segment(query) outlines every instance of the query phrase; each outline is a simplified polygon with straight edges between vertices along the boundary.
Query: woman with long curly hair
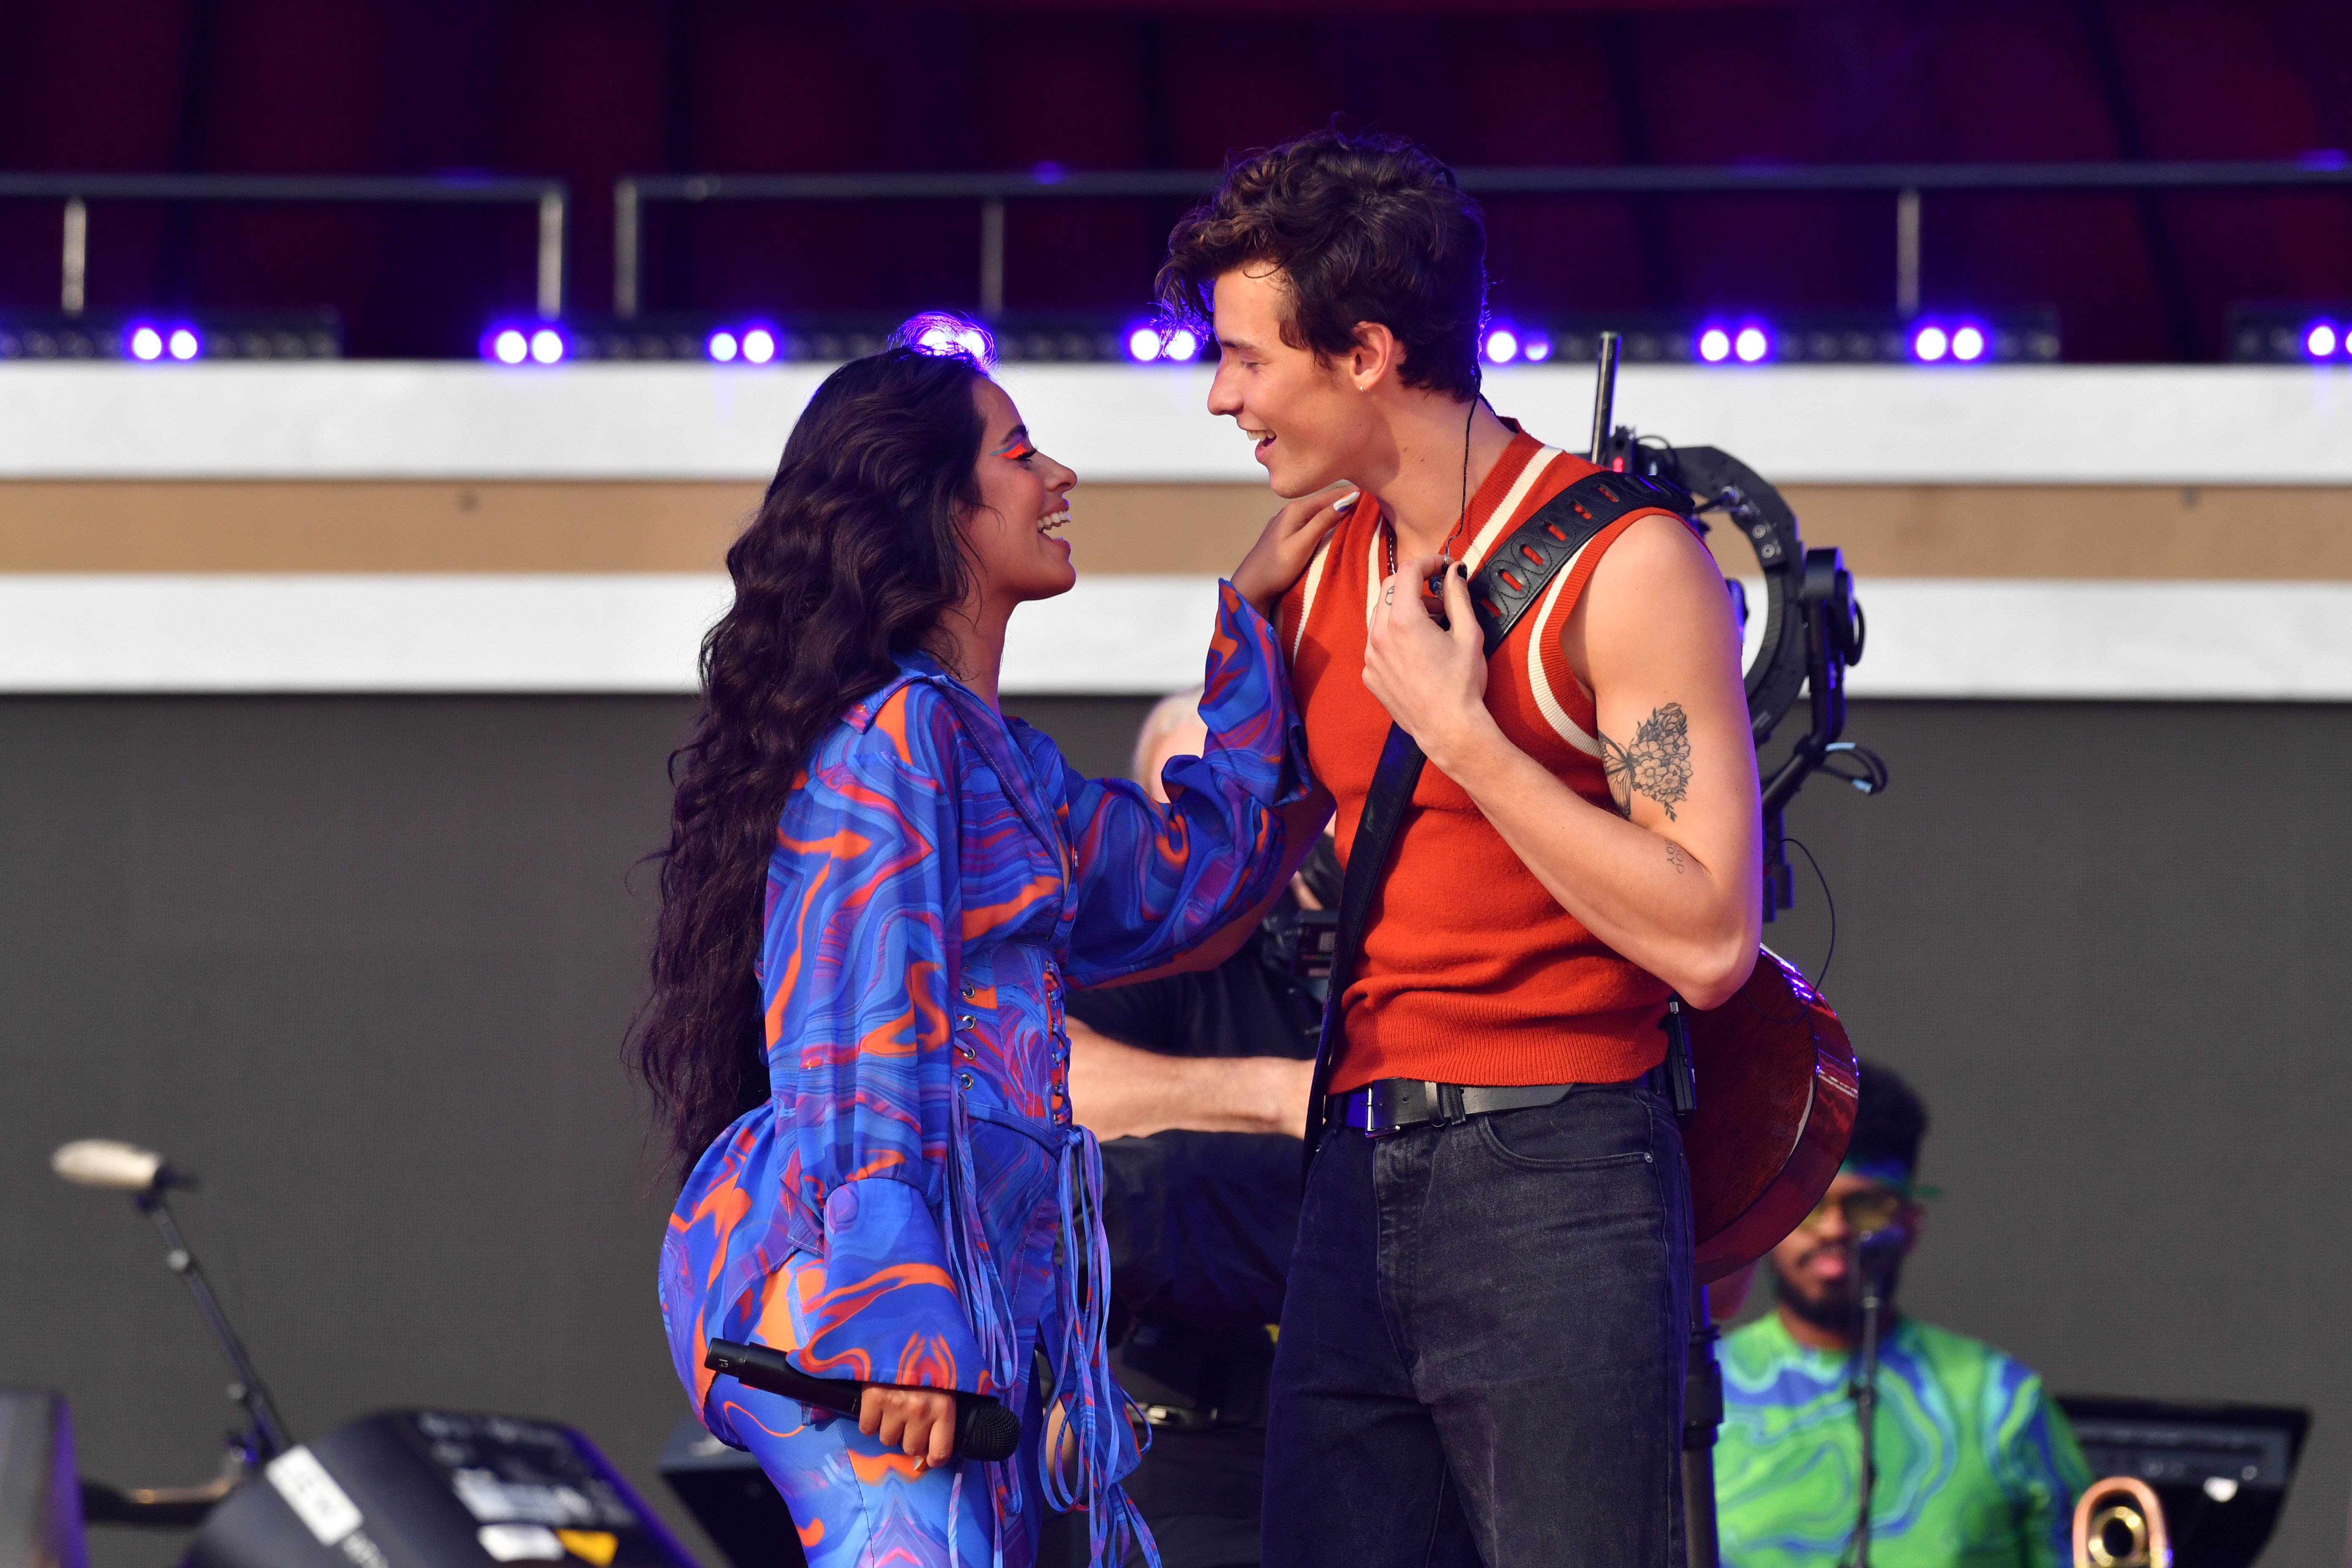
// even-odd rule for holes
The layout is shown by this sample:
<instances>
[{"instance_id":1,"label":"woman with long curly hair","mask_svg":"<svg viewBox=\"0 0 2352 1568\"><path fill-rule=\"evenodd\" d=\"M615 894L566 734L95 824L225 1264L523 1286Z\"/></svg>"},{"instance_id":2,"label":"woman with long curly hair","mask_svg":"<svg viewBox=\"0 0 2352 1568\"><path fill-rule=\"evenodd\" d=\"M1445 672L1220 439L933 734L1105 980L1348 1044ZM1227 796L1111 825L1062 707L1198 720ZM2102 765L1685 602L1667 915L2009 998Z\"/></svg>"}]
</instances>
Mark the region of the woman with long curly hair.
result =
<instances>
[{"instance_id":1,"label":"woman with long curly hair","mask_svg":"<svg viewBox=\"0 0 2352 1568\"><path fill-rule=\"evenodd\" d=\"M783 1495L816 1568L1031 1563L1043 1505L1086 1509L1094 1562L1115 1565L1150 1537L1117 1482L1136 1462L1135 1440L1103 1344L1108 1283L1094 1139L1070 1120L1063 990L1218 960L1311 847L1318 810L1269 612L1339 513L1319 500L1286 506L1222 590L1201 710L1211 734L1205 755L1171 763L1164 806L1129 783L1078 777L1045 736L999 711L996 682L1007 621L1019 604L1067 592L1076 580L1060 527L1076 475L1036 450L1010 398L972 357L898 346L830 374L794 427L758 514L727 555L736 600L703 642L703 710L672 766L677 788L653 961L654 994L634 1048L688 1173L663 1247L659 1292L677 1370L710 1432L753 1453ZM855 1423L705 1370L709 1340L763 1343L813 1375L871 1384ZM993 1395L1024 1416L1015 1459L988 1466L953 1455L954 1391Z\"/></svg>"}]
</instances>

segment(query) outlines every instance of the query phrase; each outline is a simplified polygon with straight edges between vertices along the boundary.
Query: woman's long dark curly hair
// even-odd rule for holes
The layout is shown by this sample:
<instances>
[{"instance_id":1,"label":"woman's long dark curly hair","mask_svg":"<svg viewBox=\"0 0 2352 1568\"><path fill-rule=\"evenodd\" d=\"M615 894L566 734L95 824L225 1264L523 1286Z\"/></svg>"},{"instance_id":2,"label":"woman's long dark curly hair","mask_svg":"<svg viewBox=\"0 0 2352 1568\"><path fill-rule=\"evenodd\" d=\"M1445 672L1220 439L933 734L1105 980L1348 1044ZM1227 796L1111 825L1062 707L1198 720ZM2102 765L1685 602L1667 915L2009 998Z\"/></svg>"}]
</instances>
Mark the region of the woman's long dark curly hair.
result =
<instances>
[{"instance_id":1,"label":"woman's long dark curly hair","mask_svg":"<svg viewBox=\"0 0 2352 1568\"><path fill-rule=\"evenodd\" d=\"M677 1165L688 1168L730 1122L770 1096L755 962L760 944L767 867L780 815L814 742L853 701L890 679L898 655L930 646L942 614L964 596L969 580L961 520L982 503L974 474L984 425L973 392L983 373L972 358L898 346L844 365L826 379L795 425L758 514L726 556L736 599L701 644L702 706L690 739L669 759L676 791L669 846L659 855L661 907L651 956L652 994L631 1043L631 1062L650 1088Z\"/></svg>"}]
</instances>

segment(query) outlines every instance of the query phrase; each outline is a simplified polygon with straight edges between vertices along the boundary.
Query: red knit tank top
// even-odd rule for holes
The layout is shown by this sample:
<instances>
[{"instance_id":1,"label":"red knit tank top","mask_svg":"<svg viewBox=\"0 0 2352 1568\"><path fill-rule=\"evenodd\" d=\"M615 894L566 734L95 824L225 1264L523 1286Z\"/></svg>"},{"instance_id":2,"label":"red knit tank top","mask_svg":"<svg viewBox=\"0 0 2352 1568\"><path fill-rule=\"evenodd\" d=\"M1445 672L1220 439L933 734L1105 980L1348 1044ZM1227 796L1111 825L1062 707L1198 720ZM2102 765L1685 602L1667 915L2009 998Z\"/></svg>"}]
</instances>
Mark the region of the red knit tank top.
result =
<instances>
[{"instance_id":1,"label":"red knit tank top","mask_svg":"<svg viewBox=\"0 0 2352 1568\"><path fill-rule=\"evenodd\" d=\"M1391 1077L1487 1086L1627 1080L1663 1059L1665 984L1612 951L1559 905L1483 817L1465 792L1432 764L1424 772L1370 919L1355 976L1342 1001L1346 1047L1332 1083L1337 1091ZM1281 604L1278 620L1317 775L1336 798L1339 856L1347 861L1391 717L1361 680L1369 616L1386 568L1386 535L1376 507L1365 502L1336 528ZM1565 661L1561 631L1603 552L1643 512L1614 522L1582 548L1490 658L1486 702L1506 736L1591 802L1612 809L1595 734L1595 709ZM1518 433L1471 502L1462 557L1475 569L1514 527L1594 466Z\"/></svg>"}]
</instances>

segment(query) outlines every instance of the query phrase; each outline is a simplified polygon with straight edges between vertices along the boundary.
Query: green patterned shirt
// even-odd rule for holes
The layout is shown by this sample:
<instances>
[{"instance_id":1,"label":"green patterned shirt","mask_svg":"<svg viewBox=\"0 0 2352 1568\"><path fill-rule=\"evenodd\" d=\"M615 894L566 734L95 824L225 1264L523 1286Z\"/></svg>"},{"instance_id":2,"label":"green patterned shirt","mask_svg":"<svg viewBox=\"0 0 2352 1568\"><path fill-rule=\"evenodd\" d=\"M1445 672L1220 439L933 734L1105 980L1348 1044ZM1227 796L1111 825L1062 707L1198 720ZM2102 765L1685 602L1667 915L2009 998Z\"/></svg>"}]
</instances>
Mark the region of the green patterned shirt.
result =
<instances>
[{"instance_id":1,"label":"green patterned shirt","mask_svg":"<svg viewBox=\"0 0 2352 1568\"><path fill-rule=\"evenodd\" d=\"M2030 1368L1982 1342L1900 1316L1882 1345L1875 1430L1877 1472L1871 1558L1874 1568L2049 1568L2072 1563L2072 1505L2092 1478L2065 1419ZM1721 1553L1726 1568L1832 1568L1847 1551L1855 1521L1859 1448L1848 1355L1808 1348L1792 1338L1776 1312L1727 1334L1721 1343L1727 1415L1716 1457Z\"/></svg>"}]
</instances>

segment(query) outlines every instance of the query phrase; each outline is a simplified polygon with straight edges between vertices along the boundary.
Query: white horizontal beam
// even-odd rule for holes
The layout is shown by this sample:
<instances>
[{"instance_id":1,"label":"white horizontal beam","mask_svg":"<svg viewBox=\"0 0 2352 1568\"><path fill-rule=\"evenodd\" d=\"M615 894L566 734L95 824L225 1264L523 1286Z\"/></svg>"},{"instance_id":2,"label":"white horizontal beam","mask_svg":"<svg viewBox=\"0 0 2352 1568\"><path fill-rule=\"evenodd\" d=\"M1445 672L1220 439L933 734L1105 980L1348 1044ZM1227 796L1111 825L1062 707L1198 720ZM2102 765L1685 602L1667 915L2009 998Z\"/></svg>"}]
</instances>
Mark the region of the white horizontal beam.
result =
<instances>
[{"instance_id":1,"label":"white horizontal beam","mask_svg":"<svg viewBox=\"0 0 2352 1568\"><path fill-rule=\"evenodd\" d=\"M693 691L698 638L730 600L725 579L699 574L427 575L26 574L0 576L0 693L470 692L684 693ZM2352 584L1874 579L1859 584L1870 631L1851 689L1862 698L2291 700L2352 700ZM1020 694L1158 694L1199 681L1214 607L1214 581L1202 576L1089 577L1072 595L1020 611L1008 641L1003 689Z\"/></svg>"},{"instance_id":2,"label":"white horizontal beam","mask_svg":"<svg viewBox=\"0 0 2352 1568\"><path fill-rule=\"evenodd\" d=\"M827 367L593 364L518 370L467 363L351 363L332 364L0 365L0 479L340 479L761 480L772 472L787 432ZM1617 406L1621 419L1680 445L1717 445L1779 483L2352 484L2352 370L2287 367L1700 367L1633 365L1623 370ZM1045 447L1097 482L1261 482L1264 476L1231 421L1208 416L1204 368L1021 365L1001 375ZM1580 447L1589 429L1592 377L1588 367L1494 370L1486 380L1494 404L1549 440Z\"/></svg>"}]
</instances>

